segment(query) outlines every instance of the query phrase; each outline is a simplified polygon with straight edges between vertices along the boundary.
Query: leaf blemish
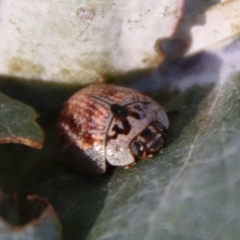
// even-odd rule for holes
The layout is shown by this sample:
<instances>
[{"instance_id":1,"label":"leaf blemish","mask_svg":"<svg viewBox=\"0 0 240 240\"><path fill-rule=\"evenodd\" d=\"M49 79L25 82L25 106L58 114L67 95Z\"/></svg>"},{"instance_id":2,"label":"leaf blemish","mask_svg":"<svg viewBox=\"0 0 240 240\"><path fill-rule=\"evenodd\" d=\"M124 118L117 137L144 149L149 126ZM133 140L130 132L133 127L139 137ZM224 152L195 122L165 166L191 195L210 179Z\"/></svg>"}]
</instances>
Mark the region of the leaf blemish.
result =
<instances>
[{"instance_id":1,"label":"leaf blemish","mask_svg":"<svg viewBox=\"0 0 240 240\"><path fill-rule=\"evenodd\" d=\"M93 20L94 16L95 16L95 12L94 9L84 8L86 7L80 7L82 8L78 8L76 14L77 12L77 16L80 18L88 20Z\"/></svg>"}]
</instances>

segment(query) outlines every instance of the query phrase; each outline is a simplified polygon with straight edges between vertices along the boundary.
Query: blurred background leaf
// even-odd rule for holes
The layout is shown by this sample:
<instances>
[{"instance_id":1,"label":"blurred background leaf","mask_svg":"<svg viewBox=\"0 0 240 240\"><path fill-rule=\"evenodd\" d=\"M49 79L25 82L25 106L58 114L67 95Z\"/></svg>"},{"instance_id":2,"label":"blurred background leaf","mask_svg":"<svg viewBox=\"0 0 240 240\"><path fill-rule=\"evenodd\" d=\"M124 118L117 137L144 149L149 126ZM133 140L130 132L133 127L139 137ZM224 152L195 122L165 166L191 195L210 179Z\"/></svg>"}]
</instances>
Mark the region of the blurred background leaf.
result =
<instances>
[{"instance_id":1,"label":"blurred background leaf","mask_svg":"<svg viewBox=\"0 0 240 240\"><path fill-rule=\"evenodd\" d=\"M5 95L0 92L0 143L20 143L35 148L42 148L44 137L43 133L39 125L35 122L37 115L35 111L30 107L16 100L14 100Z\"/></svg>"},{"instance_id":2,"label":"blurred background leaf","mask_svg":"<svg viewBox=\"0 0 240 240\"><path fill-rule=\"evenodd\" d=\"M158 66L163 59L163 55L156 45L159 39L173 35L182 16L184 0L167 0L162 1L148 0L148 2L123 0L120 2L116 0L109 0L105 1L95 0L88 1L84 0L72 1L65 0L59 1L51 1L43 0L35 2L28 0L23 1L5 0L0 2L1 21L0 26L0 74L28 79L38 79L49 81L87 84L103 82L105 75L117 75L126 73L133 70L150 68Z\"/></svg>"}]
</instances>

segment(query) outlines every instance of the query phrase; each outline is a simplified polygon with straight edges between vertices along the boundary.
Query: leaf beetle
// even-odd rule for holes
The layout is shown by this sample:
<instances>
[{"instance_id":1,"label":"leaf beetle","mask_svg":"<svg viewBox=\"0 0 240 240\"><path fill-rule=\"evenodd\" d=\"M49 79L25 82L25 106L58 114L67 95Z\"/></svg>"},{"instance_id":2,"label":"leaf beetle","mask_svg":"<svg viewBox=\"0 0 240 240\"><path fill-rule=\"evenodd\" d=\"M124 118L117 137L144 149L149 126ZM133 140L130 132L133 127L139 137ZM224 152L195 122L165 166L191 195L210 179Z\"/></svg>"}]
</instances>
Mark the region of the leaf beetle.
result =
<instances>
[{"instance_id":1,"label":"leaf beetle","mask_svg":"<svg viewBox=\"0 0 240 240\"><path fill-rule=\"evenodd\" d=\"M107 168L107 163L113 166L129 167L134 165L138 159L144 159L152 157L154 153L158 152L166 143L166 131L169 127L169 121L166 113L160 105L144 94L139 91L120 86L103 84L104 85L93 85L76 92L64 105L60 113L58 124L58 129L60 140L64 146L63 151L64 158L63 163L78 171L100 174L104 173Z\"/></svg>"}]
</instances>

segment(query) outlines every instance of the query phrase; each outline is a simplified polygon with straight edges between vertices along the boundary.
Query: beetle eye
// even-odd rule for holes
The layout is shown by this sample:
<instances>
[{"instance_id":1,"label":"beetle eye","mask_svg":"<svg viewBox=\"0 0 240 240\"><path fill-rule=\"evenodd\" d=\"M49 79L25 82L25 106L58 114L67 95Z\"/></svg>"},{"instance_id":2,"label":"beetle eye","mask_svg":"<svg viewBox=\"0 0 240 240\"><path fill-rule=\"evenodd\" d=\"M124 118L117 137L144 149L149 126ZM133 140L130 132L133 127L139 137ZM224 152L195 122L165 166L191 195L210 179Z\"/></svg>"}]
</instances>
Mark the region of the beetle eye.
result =
<instances>
[{"instance_id":1,"label":"beetle eye","mask_svg":"<svg viewBox=\"0 0 240 240\"><path fill-rule=\"evenodd\" d=\"M165 145L165 141L164 136L163 138L160 134L160 136L152 141L148 146L148 152L150 153L154 153L156 152Z\"/></svg>"},{"instance_id":2,"label":"beetle eye","mask_svg":"<svg viewBox=\"0 0 240 240\"><path fill-rule=\"evenodd\" d=\"M144 152L144 148L143 144L137 141L133 141L131 145L131 151L133 156L137 158L141 158Z\"/></svg>"}]
</instances>

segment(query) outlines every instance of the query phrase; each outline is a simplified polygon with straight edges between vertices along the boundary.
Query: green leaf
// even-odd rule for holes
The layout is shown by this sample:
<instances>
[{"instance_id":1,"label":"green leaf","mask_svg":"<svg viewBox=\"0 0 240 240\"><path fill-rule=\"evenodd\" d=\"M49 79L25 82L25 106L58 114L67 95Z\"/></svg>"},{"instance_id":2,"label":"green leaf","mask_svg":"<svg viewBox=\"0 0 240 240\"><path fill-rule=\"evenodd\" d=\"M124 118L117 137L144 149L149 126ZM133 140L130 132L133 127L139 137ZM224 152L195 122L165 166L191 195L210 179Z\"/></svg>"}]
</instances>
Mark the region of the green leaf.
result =
<instances>
[{"instance_id":1,"label":"green leaf","mask_svg":"<svg viewBox=\"0 0 240 240\"><path fill-rule=\"evenodd\" d=\"M240 116L239 96L240 86L239 77L221 85L204 87L196 86L182 92L163 91L156 93L158 100L168 109L179 110L180 114L170 114L169 144L162 152L149 161L140 161L131 169L116 168L101 176L83 176L66 169L56 163L55 158L51 156L34 167L27 173L23 183L23 190L37 193L48 197L55 208L63 224L64 239L157 239L178 240L223 239L234 240L240 238L239 223L240 209L239 205L240 193L239 161L240 147ZM54 128L48 124L49 130Z\"/></svg>"},{"instance_id":2,"label":"green leaf","mask_svg":"<svg viewBox=\"0 0 240 240\"><path fill-rule=\"evenodd\" d=\"M31 147L40 149L42 147L44 138L43 133L41 129L38 124L34 121L37 117L36 112L30 107L16 100L14 100L5 95L0 92L0 143L19 143L24 144Z\"/></svg>"},{"instance_id":3,"label":"green leaf","mask_svg":"<svg viewBox=\"0 0 240 240\"><path fill-rule=\"evenodd\" d=\"M240 111L239 94L240 84L239 78L220 87L212 89L208 96L198 105L196 100L201 98L192 95L188 100L190 104L182 109L182 114L172 121L172 141L162 154L151 161L139 164L128 172L117 171L111 181L102 211L91 231L90 236L86 239L95 239L98 235L98 239L157 239L162 236L166 239L240 239L239 222L239 215L240 211L239 202L240 179L239 175L240 123ZM181 121L197 109L196 114L186 126L181 130ZM179 101L183 102L180 97L175 103ZM196 93L200 91L196 89Z\"/></svg>"}]
</instances>

